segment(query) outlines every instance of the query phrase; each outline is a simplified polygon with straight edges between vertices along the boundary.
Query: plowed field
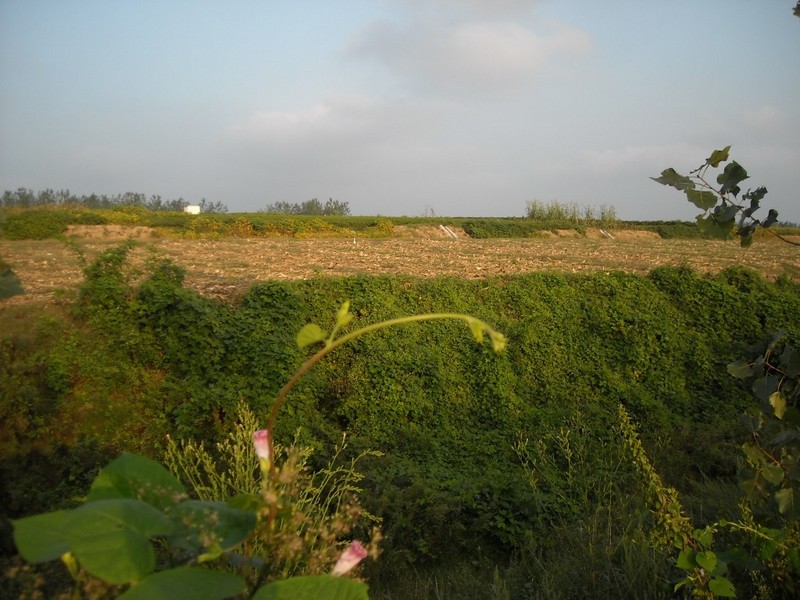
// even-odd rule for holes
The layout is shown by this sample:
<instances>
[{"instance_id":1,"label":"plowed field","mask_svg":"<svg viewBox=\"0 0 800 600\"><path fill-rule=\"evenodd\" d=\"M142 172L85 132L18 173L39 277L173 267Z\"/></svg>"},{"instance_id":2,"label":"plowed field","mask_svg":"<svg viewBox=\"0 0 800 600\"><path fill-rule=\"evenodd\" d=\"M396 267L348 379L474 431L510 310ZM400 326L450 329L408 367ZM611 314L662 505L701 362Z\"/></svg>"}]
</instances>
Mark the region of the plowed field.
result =
<instances>
[{"instance_id":1,"label":"plowed field","mask_svg":"<svg viewBox=\"0 0 800 600\"><path fill-rule=\"evenodd\" d=\"M542 239L506 239L476 240L461 236L454 239L432 227L404 233L404 237L380 239L343 239L231 238L208 240L160 238L151 230L135 231L141 243L132 253L132 263L140 265L150 257L167 257L187 270L186 285L209 297L236 299L255 282L276 279L294 279L361 274L399 274L417 277L453 276L475 279L537 271L551 271L571 273L621 270L641 274L661 265L686 265L700 272L715 272L732 265L744 265L759 270L771 279L783 273L800 282L800 248L779 242L759 240L749 248L741 248L736 241L665 240L650 232L613 232L613 240L591 232L587 236L559 235ZM10 303L53 299L74 289L82 280L81 262L76 252L57 240L0 242L0 255L19 276L26 293L3 302ZM94 236L90 231L74 232L74 239L90 260L105 248L134 233L130 230L108 232Z\"/></svg>"}]
</instances>

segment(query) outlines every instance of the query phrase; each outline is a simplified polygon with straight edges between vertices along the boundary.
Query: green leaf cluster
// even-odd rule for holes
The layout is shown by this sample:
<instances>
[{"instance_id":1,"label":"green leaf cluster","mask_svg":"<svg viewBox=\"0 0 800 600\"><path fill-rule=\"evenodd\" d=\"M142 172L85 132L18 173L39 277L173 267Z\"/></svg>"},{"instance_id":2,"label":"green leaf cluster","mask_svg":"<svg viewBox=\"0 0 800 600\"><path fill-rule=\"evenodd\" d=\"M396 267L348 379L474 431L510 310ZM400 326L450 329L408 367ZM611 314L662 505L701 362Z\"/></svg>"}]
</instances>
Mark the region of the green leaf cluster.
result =
<instances>
[{"instance_id":1,"label":"green leaf cluster","mask_svg":"<svg viewBox=\"0 0 800 600\"><path fill-rule=\"evenodd\" d=\"M761 220L755 216L767 191L765 187L749 190L739 198L741 191L740 184L750 177L747 172L737 161L730 161L716 177L716 186L707 180L707 171L711 168L716 169L723 163L727 163L730 157L730 145L720 150L714 150L702 165L687 175L680 174L672 168L665 169L660 176L651 179L663 185L669 186L685 193L688 201L704 212L696 217L698 229L708 238L728 239L734 231L738 236L742 246L750 246L757 228L767 229L777 222L778 212L771 208L767 217Z\"/></svg>"},{"instance_id":2,"label":"green leaf cluster","mask_svg":"<svg viewBox=\"0 0 800 600\"><path fill-rule=\"evenodd\" d=\"M22 557L32 563L47 562L61 558L76 578L83 572L114 586L119 586L121 599L134 600L154 598L220 600L242 594L248 589L245 580L237 574L200 566L221 557L247 540L256 527L261 505L251 510L242 510L224 502L189 500L182 484L160 464L144 457L124 453L103 469L95 480L84 504L72 510L62 510L14 520L14 540ZM362 600L367 598L367 586L346 578L318 575L294 578L264 585L251 596L255 599L286 598L311 600L322 597L339 598L343 600ZM188 565L157 569L156 541L171 554L169 562Z\"/></svg>"}]
</instances>

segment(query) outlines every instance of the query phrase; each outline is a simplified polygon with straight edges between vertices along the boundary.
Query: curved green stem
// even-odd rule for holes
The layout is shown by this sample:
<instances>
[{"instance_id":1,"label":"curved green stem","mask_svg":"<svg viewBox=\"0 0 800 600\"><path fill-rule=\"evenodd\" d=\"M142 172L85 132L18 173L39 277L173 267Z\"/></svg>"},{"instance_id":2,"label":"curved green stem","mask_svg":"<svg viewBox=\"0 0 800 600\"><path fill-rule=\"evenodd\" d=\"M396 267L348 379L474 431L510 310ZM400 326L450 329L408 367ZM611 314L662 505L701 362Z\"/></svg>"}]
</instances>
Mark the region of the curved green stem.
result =
<instances>
[{"instance_id":1,"label":"curved green stem","mask_svg":"<svg viewBox=\"0 0 800 600\"><path fill-rule=\"evenodd\" d=\"M303 375L325 356L340 346L364 334L384 328L413 322L450 319L461 320L467 323L478 341L482 341L483 333L488 333L495 351L501 351L505 346L506 340L502 334L494 330L481 320L468 315L456 313L432 313L397 318L372 324L350 332L335 340L330 340L326 345L304 362L279 392L271 409L268 422L268 429L273 430L278 413L288 394Z\"/></svg>"}]
</instances>

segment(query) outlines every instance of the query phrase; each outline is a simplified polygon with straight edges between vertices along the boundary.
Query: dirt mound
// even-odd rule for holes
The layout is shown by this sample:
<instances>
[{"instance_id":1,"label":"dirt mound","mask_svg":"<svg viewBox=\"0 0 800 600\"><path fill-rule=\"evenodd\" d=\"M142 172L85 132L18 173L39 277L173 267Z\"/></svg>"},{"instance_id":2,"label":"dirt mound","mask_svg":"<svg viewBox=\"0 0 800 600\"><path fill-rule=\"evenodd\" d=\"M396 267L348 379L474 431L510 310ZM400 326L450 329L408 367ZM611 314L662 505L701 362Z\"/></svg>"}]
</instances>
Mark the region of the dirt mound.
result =
<instances>
[{"instance_id":1,"label":"dirt mound","mask_svg":"<svg viewBox=\"0 0 800 600\"><path fill-rule=\"evenodd\" d=\"M608 232L612 236L616 239L625 240L636 240L657 239L661 239L661 237L658 233L653 231L633 230L613 230Z\"/></svg>"},{"instance_id":2,"label":"dirt mound","mask_svg":"<svg viewBox=\"0 0 800 600\"><path fill-rule=\"evenodd\" d=\"M397 225L393 227L393 237L410 238L422 238L426 239L435 238L452 238L448 230L454 234L458 238L466 238L468 237L463 228L451 225L447 226L447 231L440 226L434 225L406 226L408 225Z\"/></svg>"}]
</instances>

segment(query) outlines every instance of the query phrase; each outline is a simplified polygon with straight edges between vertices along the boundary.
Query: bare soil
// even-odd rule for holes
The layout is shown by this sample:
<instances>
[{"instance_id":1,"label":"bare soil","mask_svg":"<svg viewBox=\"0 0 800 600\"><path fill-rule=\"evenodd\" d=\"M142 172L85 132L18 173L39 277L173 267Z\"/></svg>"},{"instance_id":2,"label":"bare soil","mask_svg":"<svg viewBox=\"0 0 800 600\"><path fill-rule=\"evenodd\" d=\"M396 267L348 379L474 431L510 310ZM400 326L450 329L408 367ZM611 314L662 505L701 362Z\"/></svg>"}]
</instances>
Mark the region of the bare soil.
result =
<instances>
[{"instance_id":1,"label":"bare soil","mask_svg":"<svg viewBox=\"0 0 800 600\"><path fill-rule=\"evenodd\" d=\"M363 274L402 275L417 277L453 276L476 279L538 271L573 273L622 271L643 274L661 265L685 265L704 273L712 273L732 265L751 266L772 280L782 273L800 282L800 250L796 246L760 239L749 248L741 248L736 241L663 240L656 233L641 231L613 231L611 239L596 229L582 236L573 231L557 232L544 238L473 240L456 228L456 240L436 226L397 229L395 237L383 239L351 239L232 238L191 240L160 237L159 231L143 227L83 226L70 229L69 234L90 262L98 253L123 239L134 238L141 243L132 253L132 264L141 267L149 258L168 258L187 270L186 286L208 296L230 300L238 299L254 282ZM0 254L20 278L26 294L3 301L5 305L70 297L82 279L82 263L75 251L59 240L29 241L0 241Z\"/></svg>"}]
</instances>

